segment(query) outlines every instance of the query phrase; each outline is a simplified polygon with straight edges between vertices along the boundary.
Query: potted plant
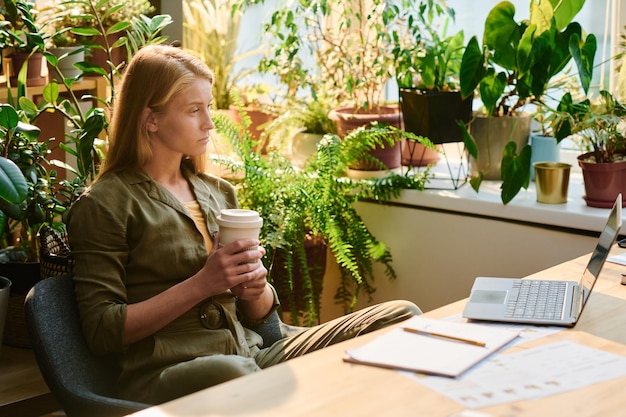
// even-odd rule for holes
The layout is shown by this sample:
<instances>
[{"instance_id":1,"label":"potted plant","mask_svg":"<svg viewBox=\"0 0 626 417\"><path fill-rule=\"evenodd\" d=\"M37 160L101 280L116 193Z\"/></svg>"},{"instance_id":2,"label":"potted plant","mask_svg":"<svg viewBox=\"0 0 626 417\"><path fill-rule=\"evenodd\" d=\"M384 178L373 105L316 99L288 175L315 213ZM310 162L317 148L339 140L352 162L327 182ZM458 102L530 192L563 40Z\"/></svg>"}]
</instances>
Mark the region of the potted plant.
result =
<instances>
[{"instance_id":1,"label":"potted plant","mask_svg":"<svg viewBox=\"0 0 626 417\"><path fill-rule=\"evenodd\" d=\"M626 107L610 92L602 90L597 99L592 100L587 97L578 102L574 102L570 93L564 95L559 104L552 123L556 139L559 141L566 137L572 137L581 147L583 153L576 158L582 171L585 190L585 200L587 205L592 207L611 208L619 192L626 196L626 129L624 119L626 115Z\"/></svg>"},{"instance_id":2,"label":"potted plant","mask_svg":"<svg viewBox=\"0 0 626 417\"><path fill-rule=\"evenodd\" d=\"M269 272L268 279L274 283L282 301L285 314L290 314L293 323L299 323L302 317L307 325L317 324L319 316L319 300L323 271L307 262L307 243L318 242L325 243L341 267L342 277L341 287L337 289L336 300L350 310L360 295L369 296L374 291L372 266L376 263L384 264L388 278L395 278L390 250L371 234L352 204L363 197L381 201L395 196L404 188L422 189L429 174L421 173L408 175L391 174L384 179L352 180L342 177L351 162L362 157L364 152L394 136L403 136L404 132L389 126L362 127L352 132L342 140L336 135L326 134L307 165L297 170L288 158L278 153L265 156L254 149L255 143L246 128L246 115L242 113L243 127L222 114L217 114L214 119L221 136L231 139L239 160L213 160L234 172L230 177L237 188L241 207L257 210L264 220L261 232L261 240L268 253L264 259Z\"/></svg>"},{"instance_id":3,"label":"potted plant","mask_svg":"<svg viewBox=\"0 0 626 417\"><path fill-rule=\"evenodd\" d=\"M64 26L67 16L71 14L72 10L63 3L52 2L47 4L39 9L36 18L36 22L47 34L47 38L45 48L46 55L54 57L48 59L50 62L48 68L49 78L54 78L61 80L66 77L76 79L82 75L82 71L74 65L76 64L85 61L85 47L77 43L77 38L70 32L71 27Z\"/></svg>"},{"instance_id":4,"label":"potted plant","mask_svg":"<svg viewBox=\"0 0 626 417\"><path fill-rule=\"evenodd\" d=\"M27 336L23 313L23 298L30 288L40 277L40 250L38 233L45 228L64 231L63 216L67 209L97 175L99 163L104 157L108 113L106 106L110 105L115 89L113 83L109 97L90 97L94 106L84 112L81 99L73 89L76 79L64 77L61 81L68 91L61 96L58 80L51 80L43 89L40 99L36 105L25 93L24 80L18 77L17 98L9 94L9 103L0 122L6 126L0 137L0 150L5 157L14 161L26 182L27 190L24 200L15 203L0 201L0 215L3 227L0 234L5 260L11 259L10 268L31 268L33 273L29 281L25 272L8 273L1 270L6 264L0 266L0 274L19 277L12 288L15 296L16 314L14 318L15 328L8 328L9 339L15 334L23 336L16 338L21 346L28 346ZM140 15L131 21L124 41L130 52L144 43L162 41L156 34L167 19L156 16L152 19ZM43 113L58 113L69 126L65 140L46 137L34 125ZM74 163L51 160L49 147L54 143L73 157ZM109 80L112 74L99 67L82 63L76 66L86 73L96 74ZM55 166L71 173L64 181L58 178ZM21 257L16 256L16 249L21 249Z\"/></svg>"},{"instance_id":5,"label":"potted plant","mask_svg":"<svg viewBox=\"0 0 626 417\"><path fill-rule=\"evenodd\" d=\"M454 11L443 4L430 2L422 4L410 29L413 42L408 44L397 41L393 51L396 61L396 78L400 94L400 102L403 115L404 129L421 136L426 136L434 143L462 142L462 132L457 122L469 123L472 113L472 97L462 98L459 89L458 78L464 45L464 32L460 31L451 35L447 35L448 23L454 19ZM409 166L425 166L440 159L438 152L426 150L414 142L408 141L404 143L402 163Z\"/></svg>"},{"instance_id":6,"label":"potted plant","mask_svg":"<svg viewBox=\"0 0 626 417\"><path fill-rule=\"evenodd\" d=\"M351 130L361 125L373 122L383 122L399 128L401 124L401 116L398 106L388 105L385 96L385 85L395 78L395 60L392 51L395 38L407 39L407 21L412 9L412 2L404 1L393 5L383 0L345 2L340 0L320 1L307 1L303 0L277 8L264 26L264 33L270 37L270 51L261 63L260 70L276 74L288 88L288 94L295 94L299 88L323 91L328 97L330 102L338 106L331 111L331 116L337 124L337 134L343 137ZM400 141L375 156L379 159L389 156L388 168L400 167Z\"/></svg>"},{"instance_id":7,"label":"potted plant","mask_svg":"<svg viewBox=\"0 0 626 417\"><path fill-rule=\"evenodd\" d=\"M232 103L230 93L245 77L254 72L253 68L237 71L236 66L246 59L261 52L259 48L240 53L238 40L244 7L238 7L239 2L235 0L220 1L214 0L184 0L182 4L184 21L183 26L183 47L198 56L215 73L215 81L213 87L214 107L219 110L232 110L235 114L237 109L231 109Z\"/></svg>"},{"instance_id":8,"label":"potted plant","mask_svg":"<svg viewBox=\"0 0 626 417\"><path fill-rule=\"evenodd\" d=\"M5 0L0 8L2 15L0 22L0 48L3 52L2 60L9 59L10 65L3 65L5 74L9 75L8 80L11 86L17 85L17 78L23 73L23 78L28 85L44 85L46 81L44 67L45 62L42 54L45 47L45 33L35 24L35 17L36 11L31 2L23 0Z\"/></svg>"},{"instance_id":9,"label":"potted plant","mask_svg":"<svg viewBox=\"0 0 626 417\"><path fill-rule=\"evenodd\" d=\"M147 16L155 10L148 0L58 0L53 0L52 5L59 10L59 14L62 18L58 25L62 27L71 28L70 33L76 38L78 43L85 46L87 53L87 59L95 65L111 73L126 61L130 52L126 50L126 42L121 39L131 27L131 22L141 16Z\"/></svg>"},{"instance_id":10,"label":"potted plant","mask_svg":"<svg viewBox=\"0 0 626 417\"><path fill-rule=\"evenodd\" d=\"M315 152L318 144L326 134L336 134L336 126L334 121L329 118L330 105L322 100L311 98L291 98L285 106L285 111L269 124L265 130L270 138L271 147L275 149L286 149L293 164L300 168L304 167Z\"/></svg>"},{"instance_id":11,"label":"potted plant","mask_svg":"<svg viewBox=\"0 0 626 417\"><path fill-rule=\"evenodd\" d=\"M461 64L460 77L461 94L466 98L478 91L484 108L470 123L471 134L463 135L471 157L472 178L470 182L477 191L483 179L502 179L501 197L504 204L509 203L522 187L527 188L530 178L530 165L531 149L527 143L530 130L531 115L523 111L525 104L535 100L542 100L549 82L554 76L561 72L573 57L578 69L583 89L587 91L590 82L597 39L592 33L585 36L579 24L572 21L585 0L578 0L565 7L563 3L531 2L530 19L519 22L515 21L515 6L506 0L492 8L485 21L483 41L481 47L476 36L472 37L466 46ZM500 143L496 138L504 138Z\"/></svg>"},{"instance_id":12,"label":"potted plant","mask_svg":"<svg viewBox=\"0 0 626 417\"><path fill-rule=\"evenodd\" d=\"M5 330L5 343L27 348L29 344L23 314L19 314L26 293L40 278L38 258L38 232L43 225L52 225L60 221L60 217L68 206L67 202L57 194L57 189L60 185L56 178L56 171L50 169L49 162L46 158L49 152L48 147L52 139L38 141L39 129L32 125L24 112L10 104L0 104L0 161L11 160L19 170L0 180L2 195L0 202L0 275L8 277L13 282L10 301L13 305L10 323ZM9 190L15 194L10 198L5 197Z\"/></svg>"}]
</instances>

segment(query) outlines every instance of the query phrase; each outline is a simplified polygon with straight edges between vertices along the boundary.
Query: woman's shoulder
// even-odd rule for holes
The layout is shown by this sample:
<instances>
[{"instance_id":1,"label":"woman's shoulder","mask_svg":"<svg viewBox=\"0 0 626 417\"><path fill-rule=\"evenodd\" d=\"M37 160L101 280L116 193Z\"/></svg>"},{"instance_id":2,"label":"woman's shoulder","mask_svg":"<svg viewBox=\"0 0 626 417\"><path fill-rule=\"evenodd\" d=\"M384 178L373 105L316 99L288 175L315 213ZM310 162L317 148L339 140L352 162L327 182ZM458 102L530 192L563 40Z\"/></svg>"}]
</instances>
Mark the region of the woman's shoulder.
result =
<instances>
[{"instance_id":1,"label":"woman's shoulder","mask_svg":"<svg viewBox=\"0 0 626 417\"><path fill-rule=\"evenodd\" d=\"M234 186L228 181L220 177L210 173L204 172L206 173L199 173L198 176L200 179L211 186L223 189L234 190Z\"/></svg>"},{"instance_id":2,"label":"woman's shoulder","mask_svg":"<svg viewBox=\"0 0 626 417\"><path fill-rule=\"evenodd\" d=\"M86 206L94 208L101 206L113 206L118 207L130 204L131 199L128 197L135 195L137 190L133 185L146 180L140 173L115 172L111 172L101 176L97 180L90 184L83 193L72 206Z\"/></svg>"}]
</instances>

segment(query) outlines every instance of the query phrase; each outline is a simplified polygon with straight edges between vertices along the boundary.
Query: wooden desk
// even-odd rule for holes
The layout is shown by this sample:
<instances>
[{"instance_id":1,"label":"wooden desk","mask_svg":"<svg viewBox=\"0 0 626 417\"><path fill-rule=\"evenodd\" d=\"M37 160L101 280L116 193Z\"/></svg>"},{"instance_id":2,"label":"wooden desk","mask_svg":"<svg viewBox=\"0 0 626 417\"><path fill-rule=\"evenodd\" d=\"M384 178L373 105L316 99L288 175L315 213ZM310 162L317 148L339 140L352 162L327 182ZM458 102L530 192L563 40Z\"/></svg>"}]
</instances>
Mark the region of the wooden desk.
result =
<instances>
[{"instance_id":1,"label":"wooden desk","mask_svg":"<svg viewBox=\"0 0 626 417\"><path fill-rule=\"evenodd\" d=\"M36 417L59 410L61 407L52 395L43 379L31 349L17 348L3 345L0 352L0 417Z\"/></svg>"},{"instance_id":2,"label":"wooden desk","mask_svg":"<svg viewBox=\"0 0 626 417\"><path fill-rule=\"evenodd\" d=\"M394 371L367 366L342 363L345 349L361 345L374 337L373 333L310 354L273 367L258 373L228 382L164 404L135 413L132 417L217 416L286 416L451 416L464 410L463 406ZM620 285L621 273L626 273L626 267L607 262L578 324L574 328L561 331L539 339L515 345L506 352L561 340L568 340L621 355L626 355L626 286ZM577 390L534 400L526 400L486 407L478 410L488 416L603 416L623 416L626 412L626 376ZM532 275L540 278L578 279L588 259L587 255ZM462 312L463 300L426 313L428 317L443 318ZM624 251L616 248L613 253Z\"/></svg>"}]
</instances>

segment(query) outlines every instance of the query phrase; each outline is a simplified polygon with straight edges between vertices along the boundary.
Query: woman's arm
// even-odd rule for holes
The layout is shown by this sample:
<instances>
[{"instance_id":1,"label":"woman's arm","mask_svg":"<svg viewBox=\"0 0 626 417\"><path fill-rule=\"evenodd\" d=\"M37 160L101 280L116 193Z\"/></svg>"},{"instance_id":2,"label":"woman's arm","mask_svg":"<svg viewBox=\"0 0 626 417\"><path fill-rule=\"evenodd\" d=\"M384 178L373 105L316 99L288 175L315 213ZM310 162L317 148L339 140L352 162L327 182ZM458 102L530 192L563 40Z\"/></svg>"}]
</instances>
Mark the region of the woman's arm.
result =
<instances>
[{"instance_id":1,"label":"woman's arm","mask_svg":"<svg viewBox=\"0 0 626 417\"><path fill-rule=\"evenodd\" d=\"M243 301L240 305L245 318L254 320L265 316L274 304L273 294L265 279L267 271L260 260L265 253L264 249L254 250L242 250L259 244L258 240L250 239L237 241L218 249L217 239L203 268L194 275L147 300L128 305L123 335L123 345L128 345L153 334L206 298L222 293L232 288L232 292Z\"/></svg>"}]
</instances>

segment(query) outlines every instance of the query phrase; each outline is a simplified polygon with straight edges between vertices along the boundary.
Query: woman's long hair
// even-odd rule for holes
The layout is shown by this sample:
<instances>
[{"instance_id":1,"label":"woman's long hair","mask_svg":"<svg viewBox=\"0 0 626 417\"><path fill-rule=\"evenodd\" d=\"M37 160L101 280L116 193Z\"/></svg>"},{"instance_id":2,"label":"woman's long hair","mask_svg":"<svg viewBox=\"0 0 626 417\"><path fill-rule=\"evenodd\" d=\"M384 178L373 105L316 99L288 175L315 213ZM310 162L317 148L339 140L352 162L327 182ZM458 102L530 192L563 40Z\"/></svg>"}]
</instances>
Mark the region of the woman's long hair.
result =
<instances>
[{"instance_id":1,"label":"woman's long hair","mask_svg":"<svg viewBox=\"0 0 626 417\"><path fill-rule=\"evenodd\" d=\"M117 172L129 169L139 169L151 160L152 154L147 128L142 121L142 113L145 108L149 108L156 112L163 111L173 96L180 93L195 80L199 78L208 80L212 85L214 78L213 73L201 60L177 47L165 45L151 45L143 48L135 54L125 71L117 98L114 106L109 135L108 149L100 176L110 172ZM196 172L202 172L205 167L205 154L190 158Z\"/></svg>"}]
</instances>

